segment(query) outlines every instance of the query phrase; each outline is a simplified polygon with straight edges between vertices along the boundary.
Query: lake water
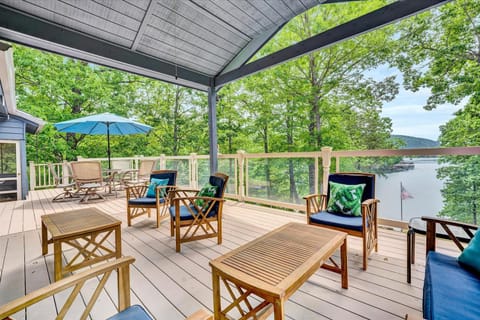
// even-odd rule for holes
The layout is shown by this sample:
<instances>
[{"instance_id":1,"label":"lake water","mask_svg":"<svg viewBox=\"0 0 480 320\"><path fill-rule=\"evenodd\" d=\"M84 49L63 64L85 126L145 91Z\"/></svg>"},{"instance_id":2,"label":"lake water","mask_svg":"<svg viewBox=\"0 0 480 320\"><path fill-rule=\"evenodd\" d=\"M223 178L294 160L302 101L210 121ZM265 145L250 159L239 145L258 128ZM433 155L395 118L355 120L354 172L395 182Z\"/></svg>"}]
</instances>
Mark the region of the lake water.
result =
<instances>
[{"instance_id":1,"label":"lake water","mask_svg":"<svg viewBox=\"0 0 480 320\"><path fill-rule=\"evenodd\" d=\"M415 166L414 169L388 174L384 176L377 175L376 180L376 197L380 200L379 209L379 217L388 219L401 220L402 212L403 211L403 220L408 221L411 217L426 216L436 216L443 206L443 198L440 191L444 183L436 178L436 171L439 167L436 158L415 158L407 161L413 161ZM400 183L412 197L401 201L401 190ZM401 202L403 202L403 210L401 208Z\"/></svg>"}]
</instances>

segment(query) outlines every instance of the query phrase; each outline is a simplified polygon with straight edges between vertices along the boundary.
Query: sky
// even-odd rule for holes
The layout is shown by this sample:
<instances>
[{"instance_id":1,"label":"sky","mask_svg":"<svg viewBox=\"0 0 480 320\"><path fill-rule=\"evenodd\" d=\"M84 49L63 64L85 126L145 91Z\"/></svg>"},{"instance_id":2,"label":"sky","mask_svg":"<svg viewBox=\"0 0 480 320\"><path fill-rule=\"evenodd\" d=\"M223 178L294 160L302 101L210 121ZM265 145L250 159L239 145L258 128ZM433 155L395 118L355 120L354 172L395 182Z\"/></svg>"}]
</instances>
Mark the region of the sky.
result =
<instances>
[{"instance_id":1,"label":"sky","mask_svg":"<svg viewBox=\"0 0 480 320\"><path fill-rule=\"evenodd\" d=\"M407 91L400 84L400 92L394 100L383 105L382 112L382 117L388 117L392 119L392 134L406 135L434 140L438 140L440 132L439 126L445 123L454 117L454 112L461 108L463 104L457 106L449 104L441 105L430 111L423 109L430 92L429 88L423 88L416 92ZM379 81L387 76L396 75L396 81L400 83L403 81L401 74L397 69L382 66L368 73L368 75Z\"/></svg>"}]
</instances>

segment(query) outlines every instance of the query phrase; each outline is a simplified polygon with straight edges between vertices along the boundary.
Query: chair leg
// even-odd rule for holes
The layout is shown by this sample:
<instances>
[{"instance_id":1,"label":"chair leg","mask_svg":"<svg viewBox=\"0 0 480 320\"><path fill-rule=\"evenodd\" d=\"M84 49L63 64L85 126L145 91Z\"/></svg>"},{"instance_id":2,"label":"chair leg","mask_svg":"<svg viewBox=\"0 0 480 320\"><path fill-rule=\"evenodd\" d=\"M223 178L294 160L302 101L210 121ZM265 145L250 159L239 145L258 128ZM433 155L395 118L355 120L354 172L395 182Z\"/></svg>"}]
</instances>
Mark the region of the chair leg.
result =
<instances>
[{"instance_id":1,"label":"chair leg","mask_svg":"<svg viewBox=\"0 0 480 320\"><path fill-rule=\"evenodd\" d=\"M160 224L160 213L157 207L156 214L156 228L159 228Z\"/></svg>"},{"instance_id":2,"label":"chair leg","mask_svg":"<svg viewBox=\"0 0 480 320\"><path fill-rule=\"evenodd\" d=\"M367 247L367 238L365 235L363 238L363 270L365 271L367 270L368 256L369 253Z\"/></svg>"},{"instance_id":3,"label":"chair leg","mask_svg":"<svg viewBox=\"0 0 480 320\"><path fill-rule=\"evenodd\" d=\"M171 217L170 222L170 229L171 237L175 236L174 235L174 221Z\"/></svg>"},{"instance_id":4,"label":"chair leg","mask_svg":"<svg viewBox=\"0 0 480 320\"><path fill-rule=\"evenodd\" d=\"M222 221L223 220L219 219L217 221L217 243L219 246L222 242Z\"/></svg>"},{"instance_id":5,"label":"chair leg","mask_svg":"<svg viewBox=\"0 0 480 320\"><path fill-rule=\"evenodd\" d=\"M127 207L127 225L130 226L131 226L131 208L129 207Z\"/></svg>"}]
</instances>

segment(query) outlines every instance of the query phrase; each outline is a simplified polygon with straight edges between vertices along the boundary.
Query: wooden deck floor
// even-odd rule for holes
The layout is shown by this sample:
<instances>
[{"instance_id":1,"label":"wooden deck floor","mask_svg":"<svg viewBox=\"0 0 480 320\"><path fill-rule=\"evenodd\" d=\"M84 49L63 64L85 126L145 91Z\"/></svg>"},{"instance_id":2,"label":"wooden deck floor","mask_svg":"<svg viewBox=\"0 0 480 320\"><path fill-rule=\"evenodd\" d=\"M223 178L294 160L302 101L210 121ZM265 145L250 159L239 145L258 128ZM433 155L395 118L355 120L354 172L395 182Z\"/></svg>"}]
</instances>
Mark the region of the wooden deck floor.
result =
<instances>
[{"instance_id":1,"label":"wooden deck floor","mask_svg":"<svg viewBox=\"0 0 480 320\"><path fill-rule=\"evenodd\" d=\"M305 221L305 216L227 200L224 210L224 242L219 246L212 238L182 245L182 253L175 253L174 240L170 237L168 223L164 221L159 229L154 228L154 219L136 219L132 227L126 227L125 197L112 198L106 201L80 205L76 202L52 203L50 199L55 195L55 190L32 191L26 201L0 203L0 305L33 290L46 285L53 279L53 255L51 247L48 255L41 256L40 215L90 206L95 206L122 220L122 240L123 254L135 257L136 261L131 269L132 303L140 303L157 319L182 319L200 308L212 310L211 274L208 261L233 249L289 221ZM406 234L398 231L381 229L379 237L379 252L371 255L368 271L361 271L361 243L358 239L350 237L348 250L349 266L349 289L341 289L339 275L322 269L313 276L291 297L286 306L286 319L402 319L407 314L421 315L421 309L424 262L424 238L417 236L417 260L412 269L412 284L406 283ZM111 282L101 296L91 315L91 319L103 319L115 313L115 283ZM15 316L19 319L51 319L56 311L53 298ZM79 314L70 316L74 320Z\"/></svg>"}]
</instances>

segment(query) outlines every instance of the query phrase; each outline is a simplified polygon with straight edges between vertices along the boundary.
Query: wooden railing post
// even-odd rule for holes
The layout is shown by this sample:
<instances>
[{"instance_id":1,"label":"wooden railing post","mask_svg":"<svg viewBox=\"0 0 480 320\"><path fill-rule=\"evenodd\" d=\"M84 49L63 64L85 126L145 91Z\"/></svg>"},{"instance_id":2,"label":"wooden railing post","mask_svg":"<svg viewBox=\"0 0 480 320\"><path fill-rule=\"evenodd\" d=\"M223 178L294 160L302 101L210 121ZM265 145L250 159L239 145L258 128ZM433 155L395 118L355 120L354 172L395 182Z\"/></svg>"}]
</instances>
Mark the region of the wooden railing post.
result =
<instances>
[{"instance_id":1,"label":"wooden railing post","mask_svg":"<svg viewBox=\"0 0 480 320\"><path fill-rule=\"evenodd\" d=\"M321 193L326 193L328 189L328 179L330 168L331 163L332 147L322 147L321 149L322 165L323 169L322 188Z\"/></svg>"},{"instance_id":2,"label":"wooden railing post","mask_svg":"<svg viewBox=\"0 0 480 320\"><path fill-rule=\"evenodd\" d=\"M242 150L238 150L237 152L238 156L238 189L239 201L244 201L245 197L245 178L249 179L247 178L249 177L245 177L245 154L246 152Z\"/></svg>"},{"instance_id":3,"label":"wooden railing post","mask_svg":"<svg viewBox=\"0 0 480 320\"><path fill-rule=\"evenodd\" d=\"M64 159L61 165L62 167L62 183L64 184L66 184L70 183L70 178L71 180L70 174L71 174L68 166L68 162L65 160Z\"/></svg>"},{"instance_id":4,"label":"wooden railing post","mask_svg":"<svg viewBox=\"0 0 480 320\"><path fill-rule=\"evenodd\" d=\"M36 184L36 180L35 163L32 161L29 162L30 180L30 190L35 190Z\"/></svg>"},{"instance_id":5,"label":"wooden railing post","mask_svg":"<svg viewBox=\"0 0 480 320\"><path fill-rule=\"evenodd\" d=\"M189 175L190 179L189 184L190 182L190 187L196 189L198 188L198 160L197 155L196 153L192 153L190 154L189 163Z\"/></svg>"},{"instance_id":6,"label":"wooden railing post","mask_svg":"<svg viewBox=\"0 0 480 320\"><path fill-rule=\"evenodd\" d=\"M165 170L166 168L166 156L165 154L161 154L160 157L160 168L161 170Z\"/></svg>"}]
</instances>

